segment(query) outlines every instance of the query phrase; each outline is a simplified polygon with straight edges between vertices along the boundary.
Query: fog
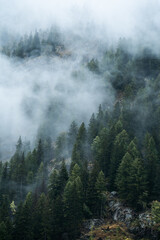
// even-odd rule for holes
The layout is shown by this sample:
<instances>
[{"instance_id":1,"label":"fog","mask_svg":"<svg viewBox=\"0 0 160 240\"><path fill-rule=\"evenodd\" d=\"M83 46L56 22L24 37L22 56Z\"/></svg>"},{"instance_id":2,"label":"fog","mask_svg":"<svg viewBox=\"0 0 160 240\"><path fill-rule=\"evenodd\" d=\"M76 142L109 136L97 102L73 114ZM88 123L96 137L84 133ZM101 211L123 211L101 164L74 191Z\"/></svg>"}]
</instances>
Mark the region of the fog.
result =
<instances>
[{"instance_id":1,"label":"fog","mask_svg":"<svg viewBox=\"0 0 160 240\"><path fill-rule=\"evenodd\" d=\"M112 105L114 95L111 90L111 87L108 83L108 88L102 79L92 73L81 63L82 58L76 56L65 59L57 57L39 57L22 61L16 61L3 56L0 57L0 73L1 77L0 84L0 99L1 119L0 123L1 141L2 151L12 152L19 135L34 142L37 135L37 130L41 127L46 134L50 135L54 138L61 132L66 130L74 119L79 123L82 121L88 121L91 114L97 110L100 103L108 102L108 107ZM108 91L108 95L106 95L106 90Z\"/></svg>"},{"instance_id":2,"label":"fog","mask_svg":"<svg viewBox=\"0 0 160 240\"><path fill-rule=\"evenodd\" d=\"M34 142L39 127L44 128L48 125L48 129L54 139L59 132L67 130L70 123L74 120L79 122L83 121L87 122L93 112L96 112L99 104L104 104L111 107L114 102L114 92L109 83L107 83L96 74L90 72L86 67L86 61L83 59L102 58L101 51L111 44L115 44L120 37L130 38L136 45L143 44L151 46L155 52L160 50L159 46L158 37L160 30L159 19L160 1L156 0L151 1L147 0L132 0L128 1L124 0L115 0L111 1L107 0L66 0L68 1L57 0L53 1L49 0L44 1L40 0L30 1L32 0L0 0L0 42L1 46L5 44L9 41L25 34L34 33L36 29L47 30L54 24L59 28L64 38L67 49L72 55L66 58L42 56L21 61L0 55L0 138L1 158L4 160L9 157L13 150L17 139L20 135ZM56 109L51 117L46 120L46 114L51 107Z\"/></svg>"},{"instance_id":3,"label":"fog","mask_svg":"<svg viewBox=\"0 0 160 240\"><path fill-rule=\"evenodd\" d=\"M143 38L143 41L149 41L153 40L160 29L159 22L159 18L160 0L140 0L142 1L134 0L127 1L125 0L115 0L111 1L107 0L66 0L68 1L60 0L45 0L47 1L39 0L32 1L30 0L12 0L8 1L2 0L0 2L0 25L1 29L6 30L11 32L24 33L40 28L43 29L47 28L54 23L59 25L65 29L71 29L75 31L79 31L82 35L84 30L88 31L87 25L94 25L93 31L96 37L98 37L97 31L103 33L102 38L106 35L112 39L122 37L133 38L138 39Z\"/></svg>"}]
</instances>

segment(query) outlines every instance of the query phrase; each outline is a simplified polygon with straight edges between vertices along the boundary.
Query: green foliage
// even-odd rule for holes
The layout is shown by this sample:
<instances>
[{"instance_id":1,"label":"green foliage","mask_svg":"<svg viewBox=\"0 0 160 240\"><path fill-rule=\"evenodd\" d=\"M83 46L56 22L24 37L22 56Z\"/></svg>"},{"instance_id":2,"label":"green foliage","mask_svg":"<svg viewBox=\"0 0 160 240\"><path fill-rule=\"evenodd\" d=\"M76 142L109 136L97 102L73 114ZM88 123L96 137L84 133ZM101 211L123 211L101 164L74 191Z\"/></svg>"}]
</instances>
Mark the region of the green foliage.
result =
<instances>
[{"instance_id":1,"label":"green foliage","mask_svg":"<svg viewBox=\"0 0 160 240\"><path fill-rule=\"evenodd\" d=\"M148 189L149 195L151 198L152 200L152 197L154 189L156 176L156 172L158 169L158 151L157 151L155 142L153 138L148 134L146 134L145 139L145 162L147 174L148 184Z\"/></svg>"},{"instance_id":2,"label":"green foliage","mask_svg":"<svg viewBox=\"0 0 160 240\"><path fill-rule=\"evenodd\" d=\"M8 56L16 57L21 58L34 57L32 56L37 57L43 54L44 55L58 55L57 48L57 46L61 47L62 50L64 50L64 44L63 46L62 40L59 33L56 29L51 28L49 31L41 32L43 31L37 31L32 35L31 33L29 36L25 35L26 36L19 38L21 39L17 42L11 43L10 45L2 47L2 53Z\"/></svg>"},{"instance_id":3,"label":"green foliage","mask_svg":"<svg viewBox=\"0 0 160 240\"><path fill-rule=\"evenodd\" d=\"M75 141L77 137L78 129L78 127L75 121L74 120L71 124L67 135L68 135L68 140L67 138L68 145L68 149L70 154L71 154Z\"/></svg>"},{"instance_id":4,"label":"green foliage","mask_svg":"<svg viewBox=\"0 0 160 240\"><path fill-rule=\"evenodd\" d=\"M160 77L159 73L160 65L159 56L154 54L148 48L140 49L137 54L131 54L130 48L131 44L121 38L116 48L109 48L100 60L93 59L86 64L92 75L97 74L98 78L103 81L104 90L111 84L114 89L115 100L112 108L107 102L99 105L97 114L92 113L87 129L83 121L79 128L73 120L68 131L62 133L57 136L55 130L50 132L48 126L52 124L50 120L38 129L38 140L36 146L30 147L30 143L19 138L16 145L16 150L9 162L0 162L0 239L12 240L33 239L37 240L44 239L53 239L57 240L65 238L64 233L71 239L78 237L83 220L87 218L104 217L105 213L106 190L117 190L120 197L125 203L137 210L141 210L147 206L151 200L160 200L160 106ZM60 54L58 49L64 50L61 37L56 29L51 29L45 33L37 32L32 35L22 38L12 46L8 46L1 48L5 55L23 58L34 56ZM52 114L59 119L61 110L60 103L52 103L48 106L46 118ZM152 213L153 219L158 226L160 221L159 201L153 201L152 206ZM71 166L67 165L71 156ZM51 139L57 137L56 142ZM28 193L31 189L33 193Z\"/></svg>"},{"instance_id":5,"label":"green foliage","mask_svg":"<svg viewBox=\"0 0 160 240\"><path fill-rule=\"evenodd\" d=\"M124 130L121 131L116 137L114 141L112 152L111 160L110 173L110 182L111 188L114 188L115 186L114 182L115 180L117 170L120 164L123 157L127 151L127 149L129 141L129 137L126 131Z\"/></svg>"},{"instance_id":6,"label":"green foliage","mask_svg":"<svg viewBox=\"0 0 160 240\"><path fill-rule=\"evenodd\" d=\"M0 224L0 239L3 240L8 240L11 238L8 236L8 232L6 224L2 221Z\"/></svg>"},{"instance_id":7,"label":"green foliage","mask_svg":"<svg viewBox=\"0 0 160 240\"><path fill-rule=\"evenodd\" d=\"M75 166L73 170L71 179L68 181L64 190L64 194L63 198L64 204L64 210L65 224L65 228L71 238L71 239L76 237L79 232L79 228L82 222L83 216L83 197L82 199L83 193L83 189L81 180L79 176L78 169L75 164Z\"/></svg>"},{"instance_id":8,"label":"green foliage","mask_svg":"<svg viewBox=\"0 0 160 240\"><path fill-rule=\"evenodd\" d=\"M95 185L97 202L96 206L97 208L98 214L101 218L103 216L103 212L105 208L106 196L105 197L106 188L106 184L105 177L102 171L100 171L97 178Z\"/></svg>"},{"instance_id":9,"label":"green foliage","mask_svg":"<svg viewBox=\"0 0 160 240\"><path fill-rule=\"evenodd\" d=\"M157 224L160 225L160 202L158 201L154 201L152 202L151 211L153 221ZM159 225L159 229L160 231L160 227Z\"/></svg>"},{"instance_id":10,"label":"green foliage","mask_svg":"<svg viewBox=\"0 0 160 240\"><path fill-rule=\"evenodd\" d=\"M129 146L129 150L133 145L132 151L131 153L127 152L123 158L117 172L116 180L116 184L120 197L133 207L137 208L141 208L146 206L147 199L148 195L147 190L147 182L146 173L141 159L137 158L135 154L136 153L134 144L131 142Z\"/></svg>"},{"instance_id":11,"label":"green foliage","mask_svg":"<svg viewBox=\"0 0 160 240\"><path fill-rule=\"evenodd\" d=\"M90 63L89 61L87 65L87 66L90 71L97 73L99 73L99 64L97 59L91 59Z\"/></svg>"},{"instance_id":12,"label":"green foliage","mask_svg":"<svg viewBox=\"0 0 160 240\"><path fill-rule=\"evenodd\" d=\"M59 161L64 158L66 158L67 154L67 138L66 133L61 133L57 139L56 141L55 154L56 160Z\"/></svg>"}]
</instances>

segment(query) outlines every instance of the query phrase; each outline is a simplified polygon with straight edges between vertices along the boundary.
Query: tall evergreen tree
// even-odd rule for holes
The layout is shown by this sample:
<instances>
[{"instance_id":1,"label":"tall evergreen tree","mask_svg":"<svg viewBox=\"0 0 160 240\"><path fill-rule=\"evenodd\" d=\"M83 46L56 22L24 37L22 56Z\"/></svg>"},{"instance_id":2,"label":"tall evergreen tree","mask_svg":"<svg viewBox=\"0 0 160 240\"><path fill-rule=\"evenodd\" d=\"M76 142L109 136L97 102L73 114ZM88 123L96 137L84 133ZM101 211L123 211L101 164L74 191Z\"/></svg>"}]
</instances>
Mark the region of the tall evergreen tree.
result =
<instances>
[{"instance_id":1,"label":"tall evergreen tree","mask_svg":"<svg viewBox=\"0 0 160 240\"><path fill-rule=\"evenodd\" d=\"M73 147L77 137L78 129L77 123L74 121L71 123L67 136L68 134L68 140L67 138L68 146L69 154L70 154L72 153Z\"/></svg>"},{"instance_id":2,"label":"tall evergreen tree","mask_svg":"<svg viewBox=\"0 0 160 240\"><path fill-rule=\"evenodd\" d=\"M106 198L105 194L106 190L106 186L105 177L102 171L100 171L97 178L95 185L97 202L96 205L98 214L101 218L104 214L103 212L105 208L105 202Z\"/></svg>"},{"instance_id":3,"label":"tall evergreen tree","mask_svg":"<svg viewBox=\"0 0 160 240\"><path fill-rule=\"evenodd\" d=\"M148 187L149 196L152 196L155 182L156 174L155 174L157 169L158 161L158 151L157 151L154 139L148 134L146 134L145 139L145 164L147 173ZM152 200L152 197L151 198Z\"/></svg>"},{"instance_id":4,"label":"tall evergreen tree","mask_svg":"<svg viewBox=\"0 0 160 240\"><path fill-rule=\"evenodd\" d=\"M64 218L65 223L64 225L65 229L69 235L70 240L71 239L75 239L75 238L79 232L80 226L82 222L83 212L83 203L82 199L83 193L82 183L80 177L75 175L74 177L68 181L64 191L63 202L64 200L64 212L65 220Z\"/></svg>"},{"instance_id":5,"label":"tall evergreen tree","mask_svg":"<svg viewBox=\"0 0 160 240\"><path fill-rule=\"evenodd\" d=\"M124 129L123 131L119 133L116 137L114 141L114 145L113 146L111 159L110 170L110 178L109 176L110 183L110 187L112 190L115 186L115 179L117 170L120 164L123 157L127 151L127 149L129 142L129 138L127 133Z\"/></svg>"}]
</instances>

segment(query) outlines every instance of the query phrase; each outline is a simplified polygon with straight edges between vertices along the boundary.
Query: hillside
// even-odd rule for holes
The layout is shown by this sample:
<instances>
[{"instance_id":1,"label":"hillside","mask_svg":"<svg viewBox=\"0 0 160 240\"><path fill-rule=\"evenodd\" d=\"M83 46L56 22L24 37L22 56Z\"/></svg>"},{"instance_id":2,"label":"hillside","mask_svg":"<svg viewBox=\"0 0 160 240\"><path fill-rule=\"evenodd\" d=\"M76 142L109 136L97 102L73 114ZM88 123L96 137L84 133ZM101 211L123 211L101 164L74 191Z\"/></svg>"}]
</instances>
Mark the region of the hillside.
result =
<instances>
[{"instance_id":1,"label":"hillside","mask_svg":"<svg viewBox=\"0 0 160 240\"><path fill-rule=\"evenodd\" d=\"M117 191L120 200L124 206L128 206L137 214L143 212L150 211L154 226L150 226L150 231L155 230L157 234L154 239L158 239L160 218L159 216L160 194L159 190L160 182L160 129L159 125L160 111L159 102L160 98L160 55L149 48L139 46L138 51L127 39L120 39L116 46L105 46L102 52L102 47L98 46L95 52L99 52L96 59L91 53L86 60L84 53L80 53L80 59L75 63L80 66L80 71L71 69L72 80L59 86L59 77L55 89L58 89L59 95L54 97L55 92L49 92L53 83L53 79L49 77L46 88L42 83L46 75L35 83L32 95L33 101L26 97L21 106L25 111L25 116L39 124L33 134L32 129L28 132L28 137L34 138L31 143L22 137L18 139L15 151L9 161L0 162L0 239L10 240L35 239L77 239L83 232L83 222L89 219L105 219L106 222L84 234L84 239L127 239L138 238L138 233L130 234L123 222L111 222L107 205L108 198L106 192ZM3 57L25 67L26 71L33 69L30 73L35 73L37 65L45 68L47 62L48 73L55 64L53 74L58 72L56 67L64 68L77 59L78 48L70 50L71 46L60 41L66 37L50 30L48 34L36 32L34 36L24 37L13 44L9 43L2 48ZM79 93L78 88L83 88L76 103L83 102L74 108L73 102L68 100ZM91 88L93 81L95 85L89 96L85 99L85 94L81 95L86 86ZM88 116L87 111L91 112L91 104L99 105L97 112L92 112L90 119L82 116ZM44 88L48 94L45 103L40 101L43 95ZM94 96L96 100L88 102L87 98ZM35 115L37 108L43 110L40 114ZM39 116L43 116L41 122L36 122ZM149 234L144 232L143 237L148 237ZM107 96L99 99L100 95ZM153 235L149 235L150 239L153 239ZM40 98L36 101L38 94Z\"/></svg>"}]
</instances>

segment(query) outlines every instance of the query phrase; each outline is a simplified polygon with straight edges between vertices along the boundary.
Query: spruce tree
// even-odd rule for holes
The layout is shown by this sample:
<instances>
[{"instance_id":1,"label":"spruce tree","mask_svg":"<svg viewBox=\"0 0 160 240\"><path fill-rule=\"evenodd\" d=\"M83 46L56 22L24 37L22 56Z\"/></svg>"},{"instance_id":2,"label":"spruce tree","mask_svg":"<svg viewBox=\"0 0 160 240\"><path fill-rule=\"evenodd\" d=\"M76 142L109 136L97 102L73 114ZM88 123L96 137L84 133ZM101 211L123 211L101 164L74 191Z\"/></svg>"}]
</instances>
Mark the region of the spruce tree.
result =
<instances>
[{"instance_id":1,"label":"spruce tree","mask_svg":"<svg viewBox=\"0 0 160 240\"><path fill-rule=\"evenodd\" d=\"M131 167L133 160L132 156L127 152L122 159L121 163L120 164L118 169L117 174L115 181L118 191L120 198L123 199L128 200L128 195L130 192L130 175Z\"/></svg>"},{"instance_id":2,"label":"spruce tree","mask_svg":"<svg viewBox=\"0 0 160 240\"><path fill-rule=\"evenodd\" d=\"M75 239L75 238L79 232L80 226L82 222L83 214L83 202L82 198L83 194L83 190L82 183L80 177L74 173L72 176L72 179L69 179L64 190L63 200L64 204L64 217L65 215L64 222L64 227L68 234L70 239Z\"/></svg>"},{"instance_id":3,"label":"spruce tree","mask_svg":"<svg viewBox=\"0 0 160 240\"><path fill-rule=\"evenodd\" d=\"M105 208L105 202L106 198L105 194L106 190L106 184L105 177L102 171L100 171L97 178L95 185L96 193L97 202L96 205L98 216L102 217L103 216L103 212Z\"/></svg>"},{"instance_id":4,"label":"spruce tree","mask_svg":"<svg viewBox=\"0 0 160 240\"><path fill-rule=\"evenodd\" d=\"M97 203L97 194L95 185L97 180L98 175L100 171L100 169L99 165L97 161L93 161L95 162L91 165L91 169L89 173L89 178L87 192L86 200L86 204L93 215L96 215L97 213L97 209L95 207Z\"/></svg>"},{"instance_id":5,"label":"spruce tree","mask_svg":"<svg viewBox=\"0 0 160 240\"><path fill-rule=\"evenodd\" d=\"M41 139L40 138L38 142L37 153L37 163L38 167L43 161L44 164L44 153L43 144Z\"/></svg>"},{"instance_id":6,"label":"spruce tree","mask_svg":"<svg viewBox=\"0 0 160 240\"><path fill-rule=\"evenodd\" d=\"M127 151L128 144L129 142L129 138L127 133L124 129L123 131L119 133L116 137L114 141L114 145L113 146L111 159L110 170L110 174L109 178L110 182L110 188L113 189L114 189L115 185L115 179L117 170L120 164L123 157Z\"/></svg>"},{"instance_id":7,"label":"spruce tree","mask_svg":"<svg viewBox=\"0 0 160 240\"><path fill-rule=\"evenodd\" d=\"M145 139L145 164L147 173L148 187L148 191L150 198L152 196L155 183L156 173L157 168L158 164L158 151L157 151L154 139L148 134L146 134Z\"/></svg>"},{"instance_id":8,"label":"spruce tree","mask_svg":"<svg viewBox=\"0 0 160 240\"><path fill-rule=\"evenodd\" d=\"M92 143L94 138L98 135L98 130L97 119L96 121L95 117L94 113L93 113L90 120L88 128L88 141L90 145Z\"/></svg>"},{"instance_id":9,"label":"spruce tree","mask_svg":"<svg viewBox=\"0 0 160 240\"><path fill-rule=\"evenodd\" d=\"M131 165L130 176L130 183L128 195L128 203L129 203L134 207L137 209L142 209L140 208L146 207L146 205L148 198L148 194L147 189L148 191L147 185L148 185L146 172L144 166L142 159L138 158L135 158Z\"/></svg>"},{"instance_id":10,"label":"spruce tree","mask_svg":"<svg viewBox=\"0 0 160 240\"><path fill-rule=\"evenodd\" d=\"M68 146L69 154L71 155L75 141L77 137L78 129L77 123L74 121L71 123L67 136L68 134L67 138Z\"/></svg>"}]
</instances>

